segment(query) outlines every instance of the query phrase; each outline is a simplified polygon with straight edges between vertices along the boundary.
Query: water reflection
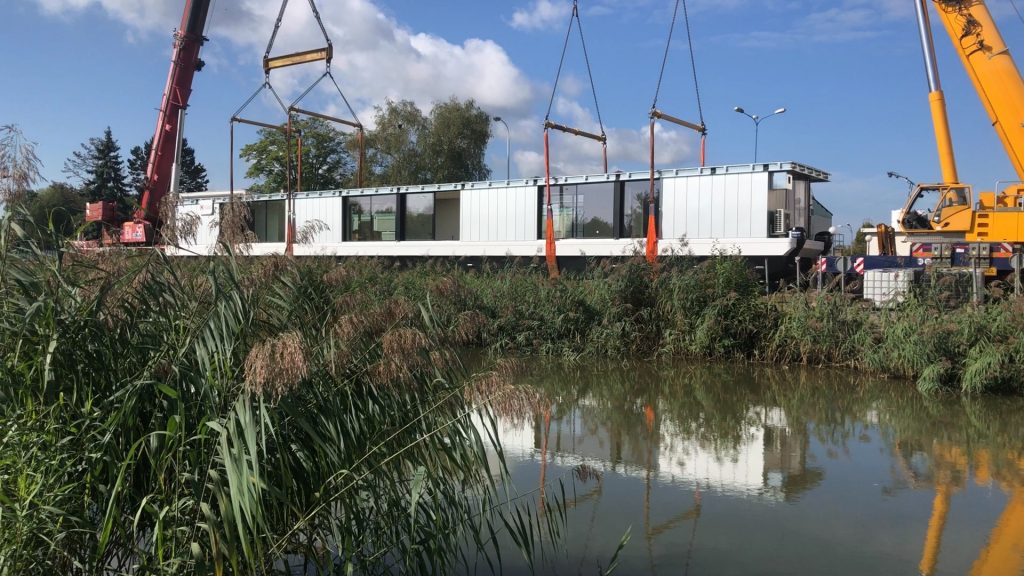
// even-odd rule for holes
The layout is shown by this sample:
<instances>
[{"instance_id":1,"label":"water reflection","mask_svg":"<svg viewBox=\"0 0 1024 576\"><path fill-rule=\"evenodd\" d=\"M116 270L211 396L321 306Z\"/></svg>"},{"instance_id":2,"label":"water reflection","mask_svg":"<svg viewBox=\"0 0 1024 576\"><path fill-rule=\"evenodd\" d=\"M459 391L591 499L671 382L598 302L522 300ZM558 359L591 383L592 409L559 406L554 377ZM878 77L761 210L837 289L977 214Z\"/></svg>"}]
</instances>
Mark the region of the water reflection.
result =
<instances>
[{"instance_id":1,"label":"water reflection","mask_svg":"<svg viewBox=\"0 0 1024 576\"><path fill-rule=\"evenodd\" d=\"M939 399L922 397L907 383L869 382L847 373L724 366L591 365L583 366L538 365L517 382L543 399L533 410L498 410L500 435L513 476L521 493L566 481L570 513L564 552L546 566L551 572L586 572L605 566L621 535L631 526L632 540L622 555L620 573L763 574L821 573L1024 574L1024 444L1018 420L1023 403L1016 399Z\"/></svg>"}]
</instances>

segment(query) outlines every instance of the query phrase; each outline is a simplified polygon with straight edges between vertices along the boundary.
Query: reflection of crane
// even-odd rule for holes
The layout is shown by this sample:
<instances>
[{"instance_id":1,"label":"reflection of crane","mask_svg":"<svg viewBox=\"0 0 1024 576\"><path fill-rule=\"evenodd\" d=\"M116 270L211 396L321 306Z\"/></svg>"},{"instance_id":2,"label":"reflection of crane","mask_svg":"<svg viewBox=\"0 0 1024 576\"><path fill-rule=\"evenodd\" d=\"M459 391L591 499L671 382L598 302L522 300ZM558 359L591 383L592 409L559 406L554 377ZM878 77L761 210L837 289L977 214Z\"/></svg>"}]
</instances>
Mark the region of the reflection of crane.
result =
<instances>
[{"instance_id":1,"label":"reflection of crane","mask_svg":"<svg viewBox=\"0 0 1024 576\"><path fill-rule=\"evenodd\" d=\"M1024 570L1024 488L1019 479L1004 476L1000 480L1001 487L1010 493L1009 501L989 537L988 542L975 561L971 570L971 575L988 576L1003 574L1021 574ZM948 516L951 495L958 489L968 474L969 462L963 451L956 447L935 446L932 452L933 459L932 466L936 491L919 569L922 576L929 576L935 573L941 546L941 540ZM979 484L988 484L992 477L989 464L990 454L982 449L974 458L975 481ZM1019 461L1016 472L1024 471L1024 461Z\"/></svg>"},{"instance_id":2,"label":"reflection of crane","mask_svg":"<svg viewBox=\"0 0 1024 576\"><path fill-rule=\"evenodd\" d=\"M674 529L684 522L692 520L693 525L687 552L686 572L688 572L697 530L697 523L701 514L702 506L699 481L695 489L693 507L686 509L658 525L651 525L650 514L651 472L653 468L653 451L658 442L655 432L655 425L657 418L655 410L651 404L647 402L644 406L644 421L648 436L648 447L645 478L644 507L644 527L652 575L655 571L652 546L655 538Z\"/></svg>"}]
</instances>

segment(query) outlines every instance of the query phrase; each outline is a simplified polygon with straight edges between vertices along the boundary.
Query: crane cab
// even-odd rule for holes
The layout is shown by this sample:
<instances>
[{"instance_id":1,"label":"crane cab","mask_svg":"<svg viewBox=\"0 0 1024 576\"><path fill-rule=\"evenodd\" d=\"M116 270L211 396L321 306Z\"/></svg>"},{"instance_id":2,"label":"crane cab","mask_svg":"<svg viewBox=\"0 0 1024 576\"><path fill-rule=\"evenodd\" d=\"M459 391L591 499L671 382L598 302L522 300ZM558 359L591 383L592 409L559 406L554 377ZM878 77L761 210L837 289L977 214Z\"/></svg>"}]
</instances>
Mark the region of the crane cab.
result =
<instances>
[{"instance_id":1,"label":"crane cab","mask_svg":"<svg viewBox=\"0 0 1024 576\"><path fill-rule=\"evenodd\" d=\"M901 214L900 223L905 233L912 234L943 232L957 232L966 233L971 231L973 223L972 196L971 186L956 183L954 184L924 184L915 186L908 199Z\"/></svg>"}]
</instances>

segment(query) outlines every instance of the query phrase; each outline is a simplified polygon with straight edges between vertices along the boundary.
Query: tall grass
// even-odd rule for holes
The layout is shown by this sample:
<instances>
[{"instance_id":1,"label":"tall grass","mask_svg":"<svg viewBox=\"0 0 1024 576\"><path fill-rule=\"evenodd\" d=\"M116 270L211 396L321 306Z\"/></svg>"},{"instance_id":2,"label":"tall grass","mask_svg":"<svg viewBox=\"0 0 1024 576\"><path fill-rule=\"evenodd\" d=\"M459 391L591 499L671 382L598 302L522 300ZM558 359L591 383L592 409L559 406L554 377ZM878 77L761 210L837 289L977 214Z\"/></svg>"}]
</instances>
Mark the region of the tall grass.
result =
<instances>
[{"instance_id":1,"label":"tall grass","mask_svg":"<svg viewBox=\"0 0 1024 576\"><path fill-rule=\"evenodd\" d=\"M290 564L319 573L444 573L491 565L500 557L499 537L510 537L531 555L542 553L559 533L561 500L550 495L543 515L508 491L499 451L470 419L477 408L464 388L465 371L447 342L457 333L389 282L374 283L391 272L376 264L358 272L281 258L251 261L229 255L204 261L170 260L157 251L49 254L37 249L12 219L0 224L0 574L265 574L285 572ZM501 400L500 391L474 399L483 404Z\"/></svg>"}]
</instances>

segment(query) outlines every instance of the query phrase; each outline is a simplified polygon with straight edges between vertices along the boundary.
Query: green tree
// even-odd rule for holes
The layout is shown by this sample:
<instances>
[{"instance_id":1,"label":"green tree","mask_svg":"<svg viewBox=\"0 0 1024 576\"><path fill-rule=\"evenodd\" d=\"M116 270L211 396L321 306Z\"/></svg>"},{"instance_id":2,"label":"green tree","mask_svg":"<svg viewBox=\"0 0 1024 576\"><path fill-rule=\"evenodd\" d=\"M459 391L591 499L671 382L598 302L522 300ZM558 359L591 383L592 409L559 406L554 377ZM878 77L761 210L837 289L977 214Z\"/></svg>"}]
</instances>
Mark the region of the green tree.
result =
<instances>
[{"instance_id":1,"label":"green tree","mask_svg":"<svg viewBox=\"0 0 1024 576\"><path fill-rule=\"evenodd\" d=\"M857 231L854 239L850 247L850 254L859 255L867 254L867 246L865 234L863 230L866 228L874 228L875 225L868 221L864 221L861 226Z\"/></svg>"},{"instance_id":2,"label":"green tree","mask_svg":"<svg viewBox=\"0 0 1024 576\"><path fill-rule=\"evenodd\" d=\"M491 136L491 116L478 107L473 100L462 102L453 98L446 102L435 105L430 115L429 130L419 146L426 169L426 182L438 183L488 180L491 173L485 162L485 151Z\"/></svg>"},{"instance_id":3,"label":"green tree","mask_svg":"<svg viewBox=\"0 0 1024 576\"><path fill-rule=\"evenodd\" d=\"M298 143L294 131L302 131L302 191L343 188L352 184L355 164L348 146L349 136L323 120L315 118L293 118L293 133L289 146L284 131L264 128L260 129L258 141L242 147L240 157L250 163L245 176L254 180L248 190L259 193L276 193L287 189L286 164L291 168L291 183L294 188L297 178Z\"/></svg>"},{"instance_id":4,"label":"green tree","mask_svg":"<svg viewBox=\"0 0 1024 576\"><path fill-rule=\"evenodd\" d=\"M202 163L197 162L195 151L189 144L187 138L182 141L181 170L179 181L179 192L200 192L208 189L209 180L206 168ZM140 196L144 188L147 165L152 148L152 137L141 146L135 146L131 148L127 162L128 174L128 184L131 191Z\"/></svg>"},{"instance_id":5,"label":"green tree","mask_svg":"<svg viewBox=\"0 0 1024 576\"><path fill-rule=\"evenodd\" d=\"M429 183L426 177L426 163L419 145L421 141L428 140L429 120L413 102L405 100L397 102L389 100L382 106L376 107L375 120L376 128L368 133L366 139L368 184L376 186L405 185Z\"/></svg>"},{"instance_id":6,"label":"green tree","mask_svg":"<svg viewBox=\"0 0 1024 576\"><path fill-rule=\"evenodd\" d=\"M486 147L490 137L490 117L471 100L463 101L454 98L436 105L428 117L411 101L389 101L376 108L376 128L367 134L368 182L373 185L400 185L484 180L491 176L484 160Z\"/></svg>"},{"instance_id":7,"label":"green tree","mask_svg":"<svg viewBox=\"0 0 1024 576\"><path fill-rule=\"evenodd\" d=\"M52 248L63 239L73 237L82 221L85 200L76 188L61 182L54 182L49 186L30 195L24 202L27 213L37 232L39 241L47 248Z\"/></svg>"},{"instance_id":8,"label":"green tree","mask_svg":"<svg viewBox=\"0 0 1024 576\"><path fill-rule=\"evenodd\" d=\"M65 162L64 173L80 180L82 193L87 202L106 201L115 203L118 212L123 218L129 214L128 187L119 145L112 135L111 129L107 127L102 137L90 139Z\"/></svg>"}]
</instances>

